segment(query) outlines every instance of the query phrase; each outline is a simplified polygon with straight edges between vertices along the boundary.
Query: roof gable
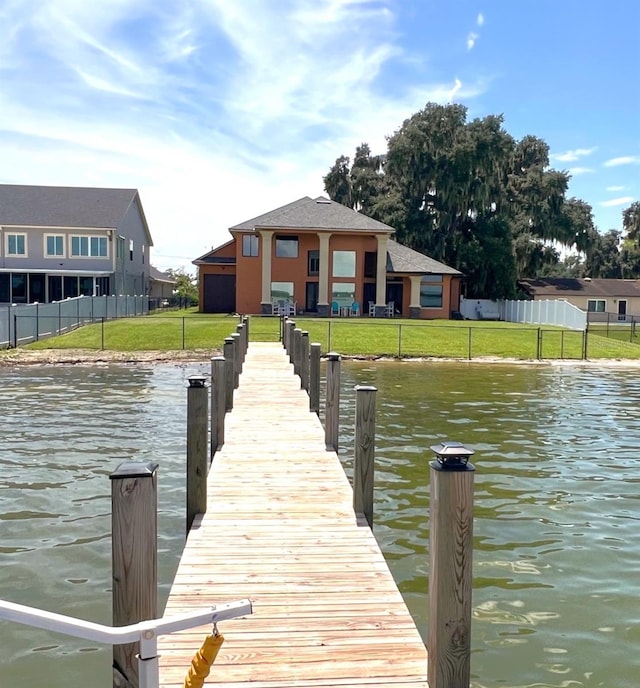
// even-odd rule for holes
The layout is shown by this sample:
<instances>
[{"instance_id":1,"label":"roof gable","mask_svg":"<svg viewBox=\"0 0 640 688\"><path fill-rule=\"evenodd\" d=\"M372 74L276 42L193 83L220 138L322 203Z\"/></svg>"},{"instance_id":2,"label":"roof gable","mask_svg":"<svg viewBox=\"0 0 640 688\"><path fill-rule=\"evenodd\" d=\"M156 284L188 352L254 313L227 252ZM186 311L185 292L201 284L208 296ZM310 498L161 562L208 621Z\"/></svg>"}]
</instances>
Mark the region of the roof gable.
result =
<instances>
[{"instance_id":1,"label":"roof gable","mask_svg":"<svg viewBox=\"0 0 640 688\"><path fill-rule=\"evenodd\" d=\"M408 247L390 239L387 243L387 272L400 273L436 274L462 275L459 271Z\"/></svg>"},{"instance_id":2,"label":"roof gable","mask_svg":"<svg viewBox=\"0 0 640 688\"><path fill-rule=\"evenodd\" d=\"M334 231L361 231L381 233L393 233L395 228L368 217L343 205L322 196L315 199L306 196L291 203L231 227L229 231L254 231L261 228L308 230L315 230L322 229Z\"/></svg>"}]
</instances>

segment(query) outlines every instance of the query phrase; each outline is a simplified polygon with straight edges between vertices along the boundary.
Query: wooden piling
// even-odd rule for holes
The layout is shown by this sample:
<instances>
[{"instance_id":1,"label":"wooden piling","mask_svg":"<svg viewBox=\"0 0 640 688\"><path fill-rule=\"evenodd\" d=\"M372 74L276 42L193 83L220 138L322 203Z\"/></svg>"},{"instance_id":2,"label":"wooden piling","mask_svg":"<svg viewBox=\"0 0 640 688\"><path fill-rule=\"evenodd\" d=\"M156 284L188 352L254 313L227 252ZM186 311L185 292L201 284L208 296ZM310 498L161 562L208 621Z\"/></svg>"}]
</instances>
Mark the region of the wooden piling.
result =
<instances>
[{"instance_id":1,"label":"wooden piling","mask_svg":"<svg viewBox=\"0 0 640 688\"><path fill-rule=\"evenodd\" d=\"M294 374L300 376L301 354L301 342L302 332L301 328L295 328L293 332L294 337L293 346L293 358Z\"/></svg>"},{"instance_id":2,"label":"wooden piling","mask_svg":"<svg viewBox=\"0 0 640 688\"><path fill-rule=\"evenodd\" d=\"M213 458L215 452L223 446L224 440L225 400L226 393L225 376L225 358L220 356L211 358L211 395L210 412L211 416L210 445L210 457Z\"/></svg>"},{"instance_id":3,"label":"wooden piling","mask_svg":"<svg viewBox=\"0 0 640 688\"><path fill-rule=\"evenodd\" d=\"M287 351L290 363L294 363L294 353L295 349L294 345L294 341L295 321L289 319L288 324L289 331L288 338L288 342L289 346Z\"/></svg>"},{"instance_id":4,"label":"wooden piling","mask_svg":"<svg viewBox=\"0 0 640 688\"><path fill-rule=\"evenodd\" d=\"M189 386L187 390L187 440L186 477L186 528L187 534L197 513L206 513L207 501L206 479L208 471L207 446L207 405L208 401L205 378L201 376L192 376L188 378Z\"/></svg>"},{"instance_id":5,"label":"wooden piling","mask_svg":"<svg viewBox=\"0 0 640 688\"><path fill-rule=\"evenodd\" d=\"M130 462L121 464L110 476L112 508L112 626L123 626L158 617L157 588L157 463ZM113 646L113 687L125 685L137 688L139 684L137 654L139 650L139 642Z\"/></svg>"},{"instance_id":6,"label":"wooden piling","mask_svg":"<svg viewBox=\"0 0 640 688\"><path fill-rule=\"evenodd\" d=\"M239 380L241 368L240 357L241 357L240 344L240 334L236 332L231 335L231 337L234 343L233 346L233 360L234 364L233 369L233 388L236 389L239 387Z\"/></svg>"},{"instance_id":7,"label":"wooden piling","mask_svg":"<svg viewBox=\"0 0 640 688\"><path fill-rule=\"evenodd\" d=\"M428 625L428 681L430 688L468 688L470 681L472 590L473 488L474 467L470 464L456 468L448 468L438 461L432 461L430 476L430 560L428 594L429 600Z\"/></svg>"},{"instance_id":8,"label":"wooden piling","mask_svg":"<svg viewBox=\"0 0 640 688\"><path fill-rule=\"evenodd\" d=\"M310 347L309 388L309 407L310 411L319 414L320 408L320 375L321 345L318 343L312 343Z\"/></svg>"},{"instance_id":9,"label":"wooden piling","mask_svg":"<svg viewBox=\"0 0 640 688\"><path fill-rule=\"evenodd\" d=\"M234 382L234 340L230 337L224 339L223 351L225 362L225 410L228 412L232 410L233 406Z\"/></svg>"},{"instance_id":10,"label":"wooden piling","mask_svg":"<svg viewBox=\"0 0 640 688\"><path fill-rule=\"evenodd\" d=\"M372 386L356 386L354 461L353 486L353 504L355 513L364 515L370 528L373 526L374 476L375 437L376 425L376 388Z\"/></svg>"},{"instance_id":11,"label":"wooden piling","mask_svg":"<svg viewBox=\"0 0 640 688\"><path fill-rule=\"evenodd\" d=\"M325 443L328 450L338 450L339 418L340 378L340 354L331 351L327 356L326 381L325 420Z\"/></svg>"},{"instance_id":12,"label":"wooden piling","mask_svg":"<svg viewBox=\"0 0 640 688\"><path fill-rule=\"evenodd\" d=\"M309 368L310 364L309 359L309 335L308 331L301 331L300 350L300 371L301 389L302 389L308 392L309 388Z\"/></svg>"}]
</instances>

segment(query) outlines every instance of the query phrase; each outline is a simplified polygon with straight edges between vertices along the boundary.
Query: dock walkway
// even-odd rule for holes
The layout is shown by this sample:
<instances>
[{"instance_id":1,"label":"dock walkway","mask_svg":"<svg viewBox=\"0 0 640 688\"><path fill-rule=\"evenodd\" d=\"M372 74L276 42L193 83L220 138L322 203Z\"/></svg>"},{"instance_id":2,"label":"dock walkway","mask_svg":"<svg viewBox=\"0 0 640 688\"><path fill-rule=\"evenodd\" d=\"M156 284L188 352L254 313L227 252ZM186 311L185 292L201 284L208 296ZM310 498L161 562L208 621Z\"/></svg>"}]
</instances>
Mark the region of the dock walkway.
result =
<instances>
[{"instance_id":1,"label":"dock walkway","mask_svg":"<svg viewBox=\"0 0 640 688\"><path fill-rule=\"evenodd\" d=\"M324 431L317 416L309 411L308 398L279 344L251 343L231 411L226 418L224 447L216 454L208 476L208 513L195 517L167 603L165 615L244 598L252 599L254 615L220 624L225 640L206 684L240 688L401 686L408 688L427 687L427 651L389 571L376 540L367 525L359 526L352 509L352 490L335 451L325 451ZM199 628L160 638L160 686L181 688L192 657L211 628Z\"/></svg>"}]
</instances>

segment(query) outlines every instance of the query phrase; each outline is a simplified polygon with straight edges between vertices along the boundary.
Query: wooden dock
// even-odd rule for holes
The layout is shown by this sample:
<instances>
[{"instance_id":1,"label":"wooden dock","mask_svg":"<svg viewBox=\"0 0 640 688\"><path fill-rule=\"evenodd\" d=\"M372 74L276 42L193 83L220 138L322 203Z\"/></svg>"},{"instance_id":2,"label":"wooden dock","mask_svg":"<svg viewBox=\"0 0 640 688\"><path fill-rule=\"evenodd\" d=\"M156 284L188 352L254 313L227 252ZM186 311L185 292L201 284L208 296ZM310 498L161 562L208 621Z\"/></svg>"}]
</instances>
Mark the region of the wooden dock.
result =
<instances>
[{"instance_id":1,"label":"wooden dock","mask_svg":"<svg viewBox=\"0 0 640 688\"><path fill-rule=\"evenodd\" d=\"M225 641L206 683L235 688L324 687L427 686L427 651L391 575L376 540L366 524L361 526L353 512L351 488L336 452L325 450L324 431L317 416L309 412L309 400L279 344L251 343L232 410L226 417L224 448L216 454L208 476L208 513L195 517L167 604L165 615L246 598L253 602L253 616L221 623ZM160 686L181 688L191 659L210 629L205 627L160 638Z\"/></svg>"}]
</instances>

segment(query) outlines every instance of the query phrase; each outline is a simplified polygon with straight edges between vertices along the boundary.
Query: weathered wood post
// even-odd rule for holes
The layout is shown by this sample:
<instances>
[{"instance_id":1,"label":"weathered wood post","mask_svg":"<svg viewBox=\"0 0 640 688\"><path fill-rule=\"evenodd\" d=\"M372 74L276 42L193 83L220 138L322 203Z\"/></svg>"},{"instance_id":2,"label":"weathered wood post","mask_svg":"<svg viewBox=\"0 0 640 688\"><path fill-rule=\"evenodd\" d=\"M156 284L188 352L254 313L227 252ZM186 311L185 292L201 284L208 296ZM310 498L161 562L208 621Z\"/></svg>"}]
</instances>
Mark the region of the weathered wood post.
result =
<instances>
[{"instance_id":1,"label":"weathered wood post","mask_svg":"<svg viewBox=\"0 0 640 688\"><path fill-rule=\"evenodd\" d=\"M240 347L240 335L236 332L231 335L233 342L233 354L234 366L233 371L234 389L237 389L239 386L239 379L241 368L240 358L241 354Z\"/></svg>"},{"instance_id":2,"label":"weathered wood post","mask_svg":"<svg viewBox=\"0 0 640 688\"><path fill-rule=\"evenodd\" d=\"M474 452L458 442L445 442L431 447L437 458L431 462L430 483L430 546L428 634L427 646L429 655L428 680L430 688L468 688L470 681L470 662L472 595L473 503L473 481L475 469L467 460Z\"/></svg>"},{"instance_id":3,"label":"weathered wood post","mask_svg":"<svg viewBox=\"0 0 640 688\"><path fill-rule=\"evenodd\" d=\"M129 462L121 464L110 476L112 507L112 622L114 626L123 626L146 620L157 618L157 475L158 463ZM137 688L139 684L137 654L139 650L139 642L113 646L113 686L127 685Z\"/></svg>"},{"instance_id":4,"label":"weathered wood post","mask_svg":"<svg viewBox=\"0 0 640 688\"><path fill-rule=\"evenodd\" d=\"M320 407L320 374L321 346L319 343L311 343L310 348L309 388L309 404L310 412L314 412L319 415Z\"/></svg>"},{"instance_id":5,"label":"weathered wood post","mask_svg":"<svg viewBox=\"0 0 640 688\"><path fill-rule=\"evenodd\" d=\"M206 512L207 504L207 496L206 481L208 469L207 448L207 405L208 399L206 387L206 379L202 376L190 376L188 380L189 384L187 391L187 428L186 489L186 529L188 534L196 514Z\"/></svg>"},{"instance_id":6,"label":"weathered wood post","mask_svg":"<svg viewBox=\"0 0 640 688\"><path fill-rule=\"evenodd\" d=\"M300 367L301 389L302 389L308 392L309 388L309 335L308 331L301 331L300 352Z\"/></svg>"},{"instance_id":7,"label":"weathered wood post","mask_svg":"<svg viewBox=\"0 0 640 688\"><path fill-rule=\"evenodd\" d=\"M288 338L288 355L290 363L294 363L294 352L295 350L294 341L295 321L289 319L288 324L289 331Z\"/></svg>"},{"instance_id":8,"label":"weathered wood post","mask_svg":"<svg viewBox=\"0 0 640 688\"><path fill-rule=\"evenodd\" d=\"M280 335L283 346L286 352L288 353L288 316L280 316Z\"/></svg>"},{"instance_id":9,"label":"weathered wood post","mask_svg":"<svg viewBox=\"0 0 640 688\"><path fill-rule=\"evenodd\" d=\"M223 349L223 353L225 361L225 410L228 412L232 410L233 406L234 380L234 340L230 337L224 339Z\"/></svg>"},{"instance_id":10,"label":"weathered wood post","mask_svg":"<svg viewBox=\"0 0 640 688\"><path fill-rule=\"evenodd\" d=\"M293 359L294 375L300 375L301 351L301 342L302 332L301 328L295 328L293 334L294 334L293 349Z\"/></svg>"},{"instance_id":11,"label":"weathered wood post","mask_svg":"<svg viewBox=\"0 0 640 688\"><path fill-rule=\"evenodd\" d=\"M239 324L236 329L236 331L239 336L238 341L239 352L238 361L239 366L238 369L239 374L241 374L243 369L243 365L245 356L245 347L244 326L243 324Z\"/></svg>"},{"instance_id":12,"label":"weathered wood post","mask_svg":"<svg viewBox=\"0 0 640 688\"><path fill-rule=\"evenodd\" d=\"M373 527L374 469L376 418L376 387L370 386L356 386L354 461L353 486L353 504L355 513L364 515L370 528Z\"/></svg>"},{"instance_id":13,"label":"weathered wood post","mask_svg":"<svg viewBox=\"0 0 640 688\"><path fill-rule=\"evenodd\" d=\"M250 321L249 316L245 315L243 317L243 323L245 327L245 356L247 354L250 338Z\"/></svg>"},{"instance_id":14,"label":"weathered wood post","mask_svg":"<svg viewBox=\"0 0 640 688\"><path fill-rule=\"evenodd\" d=\"M226 394L225 375L225 358L221 356L211 358L211 404L210 457L212 458L217 450L221 448L224 442L225 398Z\"/></svg>"},{"instance_id":15,"label":"weathered wood post","mask_svg":"<svg viewBox=\"0 0 640 688\"><path fill-rule=\"evenodd\" d=\"M325 442L327 450L338 450L339 420L340 375L340 354L331 351L327 356L326 379L325 422Z\"/></svg>"}]
</instances>

